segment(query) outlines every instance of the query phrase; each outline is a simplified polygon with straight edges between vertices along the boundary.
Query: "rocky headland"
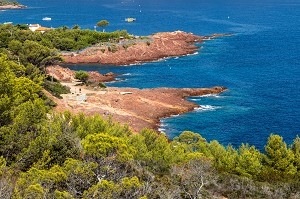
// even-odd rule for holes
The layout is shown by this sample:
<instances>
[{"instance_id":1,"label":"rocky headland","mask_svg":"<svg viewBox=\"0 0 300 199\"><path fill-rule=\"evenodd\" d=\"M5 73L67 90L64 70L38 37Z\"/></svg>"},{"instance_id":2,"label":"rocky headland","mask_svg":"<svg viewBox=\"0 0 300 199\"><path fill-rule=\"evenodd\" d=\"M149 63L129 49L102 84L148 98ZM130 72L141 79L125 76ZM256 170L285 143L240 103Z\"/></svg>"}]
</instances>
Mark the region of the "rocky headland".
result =
<instances>
[{"instance_id":1,"label":"rocky headland","mask_svg":"<svg viewBox=\"0 0 300 199\"><path fill-rule=\"evenodd\" d=\"M47 67L48 74L61 81L63 85L69 86L71 89L71 94L63 94L63 99L58 99L47 93L57 104L55 109L58 111L65 111L67 110L74 113L78 113L82 112L89 115L99 114L106 118L112 116L114 121L124 124L128 124L130 128L137 132L146 127L151 129L158 130L161 118L163 118L192 111L200 106L185 99L186 97L193 96L198 96L210 94L219 94L227 89L223 87L203 88L158 88L150 89L122 88L110 87L105 89L96 87L78 86L78 82L74 81L74 71L69 69L55 66L57 67ZM102 74L95 75L102 77ZM98 72L92 72L96 74Z\"/></svg>"},{"instance_id":2,"label":"rocky headland","mask_svg":"<svg viewBox=\"0 0 300 199\"><path fill-rule=\"evenodd\" d=\"M214 34L210 36L198 36L191 33L187 33L182 31L176 31L174 32L167 32L157 33L147 37L147 39L125 40L120 41L118 44L104 45L90 47L80 52L76 53L75 52L65 53L62 55L65 63L71 64L94 63L104 64L121 65L125 65L136 64L145 62L158 60L162 58L192 54L196 52L199 47L194 44L200 43L207 39L211 39L217 37L224 36L228 36L231 34Z\"/></svg>"}]
</instances>

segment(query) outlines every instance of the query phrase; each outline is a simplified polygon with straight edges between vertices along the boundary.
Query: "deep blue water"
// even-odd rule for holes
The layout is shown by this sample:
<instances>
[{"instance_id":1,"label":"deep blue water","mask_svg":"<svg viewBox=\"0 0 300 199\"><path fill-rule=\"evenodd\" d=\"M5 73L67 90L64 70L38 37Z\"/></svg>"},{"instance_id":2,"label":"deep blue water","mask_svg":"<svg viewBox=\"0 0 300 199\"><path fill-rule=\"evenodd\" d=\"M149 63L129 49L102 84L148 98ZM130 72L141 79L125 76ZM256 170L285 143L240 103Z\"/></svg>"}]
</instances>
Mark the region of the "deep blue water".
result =
<instances>
[{"instance_id":1,"label":"deep blue water","mask_svg":"<svg viewBox=\"0 0 300 199\"><path fill-rule=\"evenodd\" d=\"M138 35L148 35L156 32L182 30L201 35L208 35L214 33L234 33L233 37L224 37L202 43L198 54L132 66L111 66L91 65L71 66L75 69L97 70L103 73L108 72L123 73L126 80L108 85L114 86L147 88L158 87L209 87L219 85L229 87L228 91L218 96L196 97L189 99L205 107L193 112L162 120L162 130L171 138L186 130L197 132L208 140L216 139L223 144L232 144L236 146L246 142L257 147L262 150L270 133L280 134L289 145L299 132L300 120L300 2L296 0L255 0L251 1L241 0L232 1L201 0L177 1L165 0L80 0L51 0L47 1L37 0L19 0L30 8L21 10L0 11L0 23L10 21L16 23L39 23L45 26L56 27L66 25L70 27L78 23L82 28L93 29L96 22L102 19L107 19L110 23L105 31L113 31L119 29L126 29L131 33ZM138 18L135 23L127 23L123 20L128 17ZM42 21L42 17L51 17L53 21Z\"/></svg>"}]
</instances>

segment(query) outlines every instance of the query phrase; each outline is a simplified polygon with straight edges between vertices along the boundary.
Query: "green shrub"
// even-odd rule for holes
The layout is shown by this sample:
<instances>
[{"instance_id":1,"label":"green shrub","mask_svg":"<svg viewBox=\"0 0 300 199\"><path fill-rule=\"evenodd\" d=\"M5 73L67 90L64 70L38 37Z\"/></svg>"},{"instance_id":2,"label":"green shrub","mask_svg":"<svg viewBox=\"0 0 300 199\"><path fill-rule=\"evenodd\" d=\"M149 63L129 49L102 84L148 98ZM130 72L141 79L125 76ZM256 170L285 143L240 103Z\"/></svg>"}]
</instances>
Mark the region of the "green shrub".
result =
<instances>
[{"instance_id":1,"label":"green shrub","mask_svg":"<svg viewBox=\"0 0 300 199\"><path fill-rule=\"evenodd\" d=\"M112 45L111 48L111 52L116 53L114 52L118 51L118 46L116 45Z\"/></svg>"},{"instance_id":2,"label":"green shrub","mask_svg":"<svg viewBox=\"0 0 300 199\"><path fill-rule=\"evenodd\" d=\"M79 81L86 82L88 80L89 76L90 75L86 72L81 70L80 71L76 71L75 76L75 78L81 80Z\"/></svg>"},{"instance_id":3,"label":"green shrub","mask_svg":"<svg viewBox=\"0 0 300 199\"><path fill-rule=\"evenodd\" d=\"M62 99L61 94L65 94L70 93L70 88L66 86L61 85L57 80L53 81L53 82L46 79L44 82L44 88L48 91L54 96L60 99Z\"/></svg>"},{"instance_id":4,"label":"green shrub","mask_svg":"<svg viewBox=\"0 0 300 199\"><path fill-rule=\"evenodd\" d=\"M103 83L100 82L98 85L100 88L107 88L107 86Z\"/></svg>"}]
</instances>

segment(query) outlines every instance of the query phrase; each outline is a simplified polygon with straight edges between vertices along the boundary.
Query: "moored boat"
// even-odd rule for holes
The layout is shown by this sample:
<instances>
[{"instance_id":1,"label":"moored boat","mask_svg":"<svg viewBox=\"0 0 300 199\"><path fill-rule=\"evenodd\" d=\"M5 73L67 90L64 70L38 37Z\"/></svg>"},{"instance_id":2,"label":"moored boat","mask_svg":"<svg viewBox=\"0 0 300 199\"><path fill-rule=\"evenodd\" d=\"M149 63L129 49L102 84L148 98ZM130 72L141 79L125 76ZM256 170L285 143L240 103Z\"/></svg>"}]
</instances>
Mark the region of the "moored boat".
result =
<instances>
[{"instance_id":1,"label":"moored boat","mask_svg":"<svg viewBox=\"0 0 300 199\"><path fill-rule=\"evenodd\" d=\"M49 17L45 17L41 20L48 21L53 20Z\"/></svg>"},{"instance_id":2,"label":"moored boat","mask_svg":"<svg viewBox=\"0 0 300 199\"><path fill-rule=\"evenodd\" d=\"M132 22L136 21L136 18L125 18L125 21L128 22Z\"/></svg>"}]
</instances>

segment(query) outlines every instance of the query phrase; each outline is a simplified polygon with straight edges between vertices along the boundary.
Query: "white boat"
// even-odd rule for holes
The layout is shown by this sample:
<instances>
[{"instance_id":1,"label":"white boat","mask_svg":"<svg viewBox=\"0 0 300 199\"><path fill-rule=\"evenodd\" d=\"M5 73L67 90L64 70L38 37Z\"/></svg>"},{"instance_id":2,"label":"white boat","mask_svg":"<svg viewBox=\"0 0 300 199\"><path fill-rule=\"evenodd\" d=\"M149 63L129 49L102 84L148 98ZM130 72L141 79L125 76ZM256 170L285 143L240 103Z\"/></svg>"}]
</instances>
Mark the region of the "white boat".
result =
<instances>
[{"instance_id":1,"label":"white boat","mask_svg":"<svg viewBox=\"0 0 300 199\"><path fill-rule=\"evenodd\" d=\"M125 18L125 21L128 22L132 22L136 21L136 18Z\"/></svg>"},{"instance_id":2,"label":"white boat","mask_svg":"<svg viewBox=\"0 0 300 199\"><path fill-rule=\"evenodd\" d=\"M45 17L41 20L48 21L52 20L51 19L50 17Z\"/></svg>"}]
</instances>

